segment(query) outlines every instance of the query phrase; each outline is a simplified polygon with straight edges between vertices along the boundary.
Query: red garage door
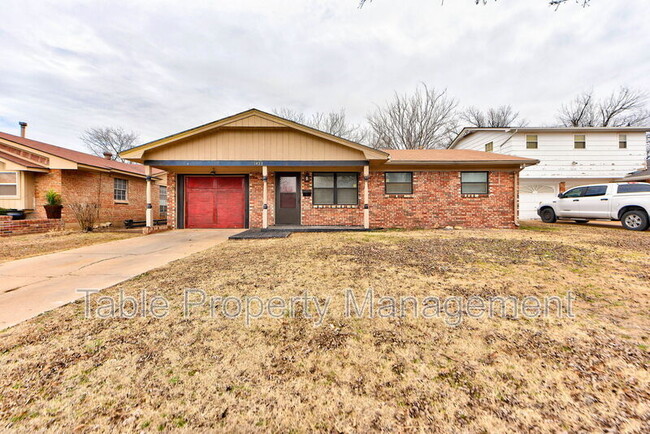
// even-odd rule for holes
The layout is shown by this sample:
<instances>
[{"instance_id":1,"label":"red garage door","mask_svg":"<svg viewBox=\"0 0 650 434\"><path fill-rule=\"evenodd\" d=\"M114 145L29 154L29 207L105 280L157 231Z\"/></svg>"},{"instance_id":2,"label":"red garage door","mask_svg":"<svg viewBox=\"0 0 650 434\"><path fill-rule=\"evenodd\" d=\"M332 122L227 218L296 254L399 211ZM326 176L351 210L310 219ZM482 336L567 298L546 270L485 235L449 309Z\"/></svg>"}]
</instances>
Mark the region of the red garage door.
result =
<instances>
[{"instance_id":1,"label":"red garage door","mask_svg":"<svg viewBox=\"0 0 650 434\"><path fill-rule=\"evenodd\" d=\"M197 176L185 178L185 228L245 228L245 212L246 200L244 176Z\"/></svg>"}]
</instances>

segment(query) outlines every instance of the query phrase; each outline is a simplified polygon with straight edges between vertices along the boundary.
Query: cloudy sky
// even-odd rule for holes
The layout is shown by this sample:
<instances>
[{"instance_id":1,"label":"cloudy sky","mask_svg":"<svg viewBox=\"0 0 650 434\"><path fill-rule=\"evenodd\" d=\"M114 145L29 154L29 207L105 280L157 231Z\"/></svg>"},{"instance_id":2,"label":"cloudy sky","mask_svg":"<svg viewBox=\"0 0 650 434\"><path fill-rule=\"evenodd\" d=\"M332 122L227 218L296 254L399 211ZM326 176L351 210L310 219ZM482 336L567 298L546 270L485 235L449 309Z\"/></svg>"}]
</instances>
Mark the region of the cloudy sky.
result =
<instances>
[{"instance_id":1,"label":"cloudy sky","mask_svg":"<svg viewBox=\"0 0 650 434\"><path fill-rule=\"evenodd\" d=\"M141 143L253 107L269 111L281 106L307 112L344 109L356 123L395 92L410 92L421 82L447 91L465 105L490 106L510 103L533 125L550 124L559 105L581 90L593 89L598 93L607 93L621 85L650 89L650 0L593 0L587 9L569 3L556 12L543 0L499 0L484 6L474 6L474 0L446 0L443 7L438 0L376 0L359 10L357 0L183 0L140 0L75 1L2 0L0 7L0 130L18 134L18 121L28 121L30 138L83 150L79 137L85 129L97 126L120 126L139 133Z\"/></svg>"}]
</instances>

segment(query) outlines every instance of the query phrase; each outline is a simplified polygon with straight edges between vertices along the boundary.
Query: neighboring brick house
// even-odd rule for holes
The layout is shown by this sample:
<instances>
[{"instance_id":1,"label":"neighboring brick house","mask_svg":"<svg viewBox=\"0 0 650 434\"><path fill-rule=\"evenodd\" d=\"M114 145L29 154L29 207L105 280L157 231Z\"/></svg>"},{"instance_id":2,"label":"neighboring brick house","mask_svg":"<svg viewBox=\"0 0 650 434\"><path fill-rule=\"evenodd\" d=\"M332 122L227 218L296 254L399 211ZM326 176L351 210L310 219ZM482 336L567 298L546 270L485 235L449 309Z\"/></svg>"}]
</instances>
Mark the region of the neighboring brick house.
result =
<instances>
[{"instance_id":1,"label":"neighboring brick house","mask_svg":"<svg viewBox=\"0 0 650 434\"><path fill-rule=\"evenodd\" d=\"M376 150L255 109L251 110L136 147L121 154L124 158L167 172L169 203L168 222L174 228L262 228L300 225L307 226L343 226L365 228L432 228L450 226L493 228L512 228L517 226L518 174L524 167L536 164L538 160L478 151L444 150Z\"/></svg>"},{"instance_id":2,"label":"neighboring brick house","mask_svg":"<svg viewBox=\"0 0 650 434\"><path fill-rule=\"evenodd\" d=\"M110 222L118 226L126 219L144 220L146 205L145 189L146 185L145 167L139 164L129 164L111 160L109 155L103 158L5 133L0 132L0 208L24 210L28 219L45 219L45 194L49 189L53 189L61 194L63 201L62 219L67 223L76 223L74 216L67 204L74 202L94 202L100 205L99 223ZM155 219L165 215L165 204L161 207L159 201L160 195L165 196L165 172L158 171L153 173L153 181L157 184L152 195L152 202Z\"/></svg>"}]
</instances>

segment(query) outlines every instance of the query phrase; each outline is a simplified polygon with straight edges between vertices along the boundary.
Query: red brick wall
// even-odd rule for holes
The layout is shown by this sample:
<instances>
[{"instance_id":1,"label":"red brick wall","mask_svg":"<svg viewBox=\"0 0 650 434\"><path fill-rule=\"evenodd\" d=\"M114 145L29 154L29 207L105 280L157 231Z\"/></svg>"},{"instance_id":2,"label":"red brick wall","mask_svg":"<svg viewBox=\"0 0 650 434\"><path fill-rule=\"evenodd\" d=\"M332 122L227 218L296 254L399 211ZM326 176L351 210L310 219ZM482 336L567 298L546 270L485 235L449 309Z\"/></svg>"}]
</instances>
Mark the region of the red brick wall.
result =
<instances>
[{"instance_id":1,"label":"red brick wall","mask_svg":"<svg viewBox=\"0 0 650 434\"><path fill-rule=\"evenodd\" d=\"M64 228L64 222L60 219L40 219L18 220L14 220L9 216L0 216L0 237L15 235L19 235L48 232L54 230L59 230Z\"/></svg>"},{"instance_id":2,"label":"red brick wall","mask_svg":"<svg viewBox=\"0 0 650 434\"><path fill-rule=\"evenodd\" d=\"M369 183L369 207L371 228L436 228L450 226L493 228L515 228L514 201L518 198L515 186L516 172L492 171L489 175L489 195L461 195L460 171L419 171L413 173L414 190L412 195L385 195L384 172L371 172ZM359 204L350 206L338 206L312 205L312 197L301 197L302 225L363 225L363 176L359 173ZM262 226L263 201L262 197L263 185L261 173L251 173L249 179L249 227L258 228ZM175 226L176 220L176 191L175 174L168 176L168 217L171 224ZM270 172L268 182L268 213L269 225L274 225L275 203L275 175ZM302 189L312 189L311 181L305 182L303 173L301 179Z\"/></svg>"},{"instance_id":3,"label":"red brick wall","mask_svg":"<svg viewBox=\"0 0 650 434\"><path fill-rule=\"evenodd\" d=\"M427 172L413 172L413 195L385 195L384 172L370 172L370 194L369 203L371 228L435 228L449 226L492 228L515 228L514 202L517 194L515 187L516 172L493 171L489 173L489 195L461 195L460 171L441 171Z\"/></svg>"},{"instance_id":4,"label":"red brick wall","mask_svg":"<svg viewBox=\"0 0 650 434\"><path fill-rule=\"evenodd\" d=\"M34 212L28 218L45 219L46 215L43 205L46 203L45 194L48 190L52 189L60 193L62 192L62 170L54 169L47 173L34 173L34 193L35 197L34 206Z\"/></svg>"},{"instance_id":5,"label":"red brick wall","mask_svg":"<svg viewBox=\"0 0 650 434\"><path fill-rule=\"evenodd\" d=\"M53 170L49 173L35 176L35 212L32 216L39 218L46 218L44 208L46 191L52 188L61 194L63 201L62 219L67 223L76 224L73 211L65 204L75 202L91 202L99 203L100 209L98 223L112 222L114 226L121 226L124 219L144 220L146 208L146 181L141 178L106 173L77 170ZM128 180L127 203L118 203L114 201L114 181L115 177ZM154 185L152 191L152 204L154 212L154 218L159 218L159 186Z\"/></svg>"},{"instance_id":6,"label":"red brick wall","mask_svg":"<svg viewBox=\"0 0 650 434\"><path fill-rule=\"evenodd\" d=\"M363 179L362 174L359 174L358 181L358 205L314 205L312 200L314 196L306 197L302 197L302 225L324 225L347 226L363 226ZM313 178L313 174L309 173L310 177L310 181L306 183L304 173L302 175L302 189L312 189Z\"/></svg>"},{"instance_id":7,"label":"red brick wall","mask_svg":"<svg viewBox=\"0 0 650 434\"><path fill-rule=\"evenodd\" d=\"M176 174L168 171L167 178L167 220L168 226L172 229L176 228L177 224L176 187L177 187L176 178Z\"/></svg>"}]
</instances>

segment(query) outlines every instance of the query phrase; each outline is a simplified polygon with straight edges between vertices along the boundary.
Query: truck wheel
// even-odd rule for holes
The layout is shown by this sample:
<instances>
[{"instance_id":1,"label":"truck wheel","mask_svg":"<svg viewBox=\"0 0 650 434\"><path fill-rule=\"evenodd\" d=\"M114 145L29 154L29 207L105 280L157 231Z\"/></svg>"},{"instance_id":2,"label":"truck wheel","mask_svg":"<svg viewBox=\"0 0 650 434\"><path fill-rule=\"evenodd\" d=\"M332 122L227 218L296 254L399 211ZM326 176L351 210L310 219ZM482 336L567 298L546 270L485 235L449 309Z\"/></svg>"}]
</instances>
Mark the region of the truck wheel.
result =
<instances>
[{"instance_id":1,"label":"truck wheel","mask_svg":"<svg viewBox=\"0 0 650 434\"><path fill-rule=\"evenodd\" d=\"M545 208L541 210L540 215L541 218L543 222L548 223L554 223L558 220L553 209L549 207L550 208Z\"/></svg>"},{"instance_id":2,"label":"truck wheel","mask_svg":"<svg viewBox=\"0 0 650 434\"><path fill-rule=\"evenodd\" d=\"M621 219L622 225L625 229L639 231L643 231L647 229L649 225L649 221L648 216L644 211L640 210L633 210L627 212L623 215Z\"/></svg>"}]
</instances>

